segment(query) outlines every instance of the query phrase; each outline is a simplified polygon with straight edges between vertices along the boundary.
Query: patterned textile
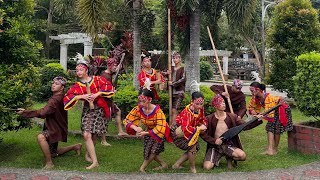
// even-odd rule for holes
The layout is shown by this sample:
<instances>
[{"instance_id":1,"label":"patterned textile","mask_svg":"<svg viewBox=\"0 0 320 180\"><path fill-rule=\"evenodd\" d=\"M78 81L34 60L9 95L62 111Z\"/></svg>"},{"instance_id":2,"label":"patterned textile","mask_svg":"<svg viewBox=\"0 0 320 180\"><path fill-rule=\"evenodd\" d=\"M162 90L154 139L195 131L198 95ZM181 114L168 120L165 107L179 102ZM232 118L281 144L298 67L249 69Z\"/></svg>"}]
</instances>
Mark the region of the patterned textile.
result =
<instances>
[{"instance_id":1,"label":"patterned textile","mask_svg":"<svg viewBox=\"0 0 320 180\"><path fill-rule=\"evenodd\" d=\"M157 141L153 138L149 136L144 136L144 159L147 160L151 154L154 154L159 155L162 151L163 153L165 149L164 146L164 141L160 142Z\"/></svg>"},{"instance_id":2,"label":"patterned textile","mask_svg":"<svg viewBox=\"0 0 320 180\"><path fill-rule=\"evenodd\" d=\"M82 115L81 120L81 128L82 132L89 132L94 134L101 135L106 132L107 126L108 128L107 122L107 118L105 118L104 114L104 110L101 108L94 109L90 109L88 106L84 106Z\"/></svg>"},{"instance_id":3,"label":"patterned textile","mask_svg":"<svg viewBox=\"0 0 320 180\"><path fill-rule=\"evenodd\" d=\"M194 145L190 146L188 145L189 143L189 141L183 137L177 137L175 133L175 130L179 127L176 124L171 126L171 135L173 139L173 143L179 148L182 150L187 151L193 150L192 149L195 145L196 147L196 151L199 151L200 150L200 146L198 142L197 141Z\"/></svg>"},{"instance_id":4,"label":"patterned textile","mask_svg":"<svg viewBox=\"0 0 320 180\"><path fill-rule=\"evenodd\" d=\"M178 110L179 109L184 98L184 94L182 93L178 94L173 94L172 101L172 108L174 108Z\"/></svg>"},{"instance_id":5,"label":"patterned textile","mask_svg":"<svg viewBox=\"0 0 320 180\"><path fill-rule=\"evenodd\" d=\"M148 73L143 70L141 70L141 71L138 75L138 79L140 83L140 88L143 88L144 86L144 84L146 80L146 78L149 78L151 82L152 81L156 81L157 79L157 75L156 70L152 68L152 69L151 73ZM153 83L150 87L154 94L154 99L159 99L159 97L154 85Z\"/></svg>"},{"instance_id":6,"label":"patterned textile","mask_svg":"<svg viewBox=\"0 0 320 180\"><path fill-rule=\"evenodd\" d=\"M96 98L94 102L94 105L98 107L103 108L105 112L105 115L108 119L110 116L110 111L108 106L104 98L104 97L109 98L110 98L114 95L114 91L113 87L110 82L105 79L104 77L98 76L93 76L90 82L89 83L90 90L92 94L99 92L103 93L102 94L102 95ZM74 106L78 101L75 97L79 95L87 94L86 85L86 84L80 81L73 85L67 92L64 97L64 110L68 110ZM86 100L85 102L84 106L88 106L88 102Z\"/></svg>"},{"instance_id":7,"label":"patterned textile","mask_svg":"<svg viewBox=\"0 0 320 180\"><path fill-rule=\"evenodd\" d=\"M208 161L212 162L215 166L219 166L220 159L222 156L226 156L228 158L234 159L232 158L232 154L237 147L236 147L231 144L224 144L217 147L218 148L212 147L214 148L208 148L205 155L204 161Z\"/></svg>"},{"instance_id":8,"label":"patterned textile","mask_svg":"<svg viewBox=\"0 0 320 180\"><path fill-rule=\"evenodd\" d=\"M211 104L212 102L212 106L216 108L222 106L220 105L224 103L224 99L223 98L220 94L216 94L212 99Z\"/></svg>"},{"instance_id":9,"label":"patterned textile","mask_svg":"<svg viewBox=\"0 0 320 180\"><path fill-rule=\"evenodd\" d=\"M149 114L145 114L142 108L142 107L137 106L133 108L123 121L123 123L125 126L128 133L129 134L136 133L129 127L132 125L140 126L140 122L144 125L149 132L149 135L159 142L162 142L165 137L168 142L171 142L170 129L167 124L166 119L166 118L159 105L156 105L156 106L153 111Z\"/></svg>"},{"instance_id":10,"label":"patterned textile","mask_svg":"<svg viewBox=\"0 0 320 180\"><path fill-rule=\"evenodd\" d=\"M200 129L197 127L203 124L207 126L207 120L205 116L204 115L204 109L202 109L198 112L194 112L194 111L190 109L190 105L191 104L187 105L185 109L177 116L176 121L177 126L181 126L181 128L184 134L184 137L189 143L190 141L197 142L200 133Z\"/></svg>"},{"instance_id":11,"label":"patterned textile","mask_svg":"<svg viewBox=\"0 0 320 180\"><path fill-rule=\"evenodd\" d=\"M286 131L292 131L293 127L292 118L291 110L290 108L286 108L285 111L286 117L288 118L288 122L286 126L285 126L280 122L279 117L279 111L277 110L275 111L274 120L273 122L269 122L267 123L265 128L267 132L271 132L275 134L281 134Z\"/></svg>"},{"instance_id":12,"label":"patterned textile","mask_svg":"<svg viewBox=\"0 0 320 180\"><path fill-rule=\"evenodd\" d=\"M265 99L264 103L261 103L257 98L253 96L250 100L248 107L249 114L254 114L254 112L257 114L261 113L268 110L278 104L281 100L281 98L277 96L269 95L271 94L267 93L265 95ZM274 115L274 110L263 118L269 121L273 121ZM262 108L264 108L264 111L261 112Z\"/></svg>"}]
</instances>

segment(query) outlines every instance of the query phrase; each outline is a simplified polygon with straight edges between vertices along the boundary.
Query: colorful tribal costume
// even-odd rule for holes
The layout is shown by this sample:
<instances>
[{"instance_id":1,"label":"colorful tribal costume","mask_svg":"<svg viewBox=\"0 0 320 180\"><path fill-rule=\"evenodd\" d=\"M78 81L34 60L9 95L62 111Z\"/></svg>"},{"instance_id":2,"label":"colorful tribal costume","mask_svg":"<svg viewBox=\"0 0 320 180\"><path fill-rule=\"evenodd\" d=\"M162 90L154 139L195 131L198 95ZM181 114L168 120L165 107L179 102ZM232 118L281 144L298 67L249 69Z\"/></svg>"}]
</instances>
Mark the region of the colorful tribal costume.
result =
<instances>
[{"instance_id":1,"label":"colorful tribal costume","mask_svg":"<svg viewBox=\"0 0 320 180\"><path fill-rule=\"evenodd\" d=\"M276 96L274 96L268 93L264 93L265 98L264 102L260 102L260 100L254 96L251 97L248 107L249 114L258 114L268 110L273 107L279 103L283 103L282 104L279 108L279 109L272 112L265 116L264 119L268 121L266 125L266 130L267 132L271 132L275 134L281 134L286 131L291 131L293 127L292 120L291 109L280 97ZM264 111L262 111L262 108L264 108Z\"/></svg>"},{"instance_id":2,"label":"colorful tribal costume","mask_svg":"<svg viewBox=\"0 0 320 180\"><path fill-rule=\"evenodd\" d=\"M109 81L102 77L98 76L93 76L88 83L90 88L91 93L102 92L102 95L96 98L94 102L94 109L90 110L88 101L84 101L84 105L81 120L82 120L81 125L81 130L84 132L88 132L100 135L101 134L106 132L107 124L107 120L110 116L110 111L108 106L104 98L105 97L110 98L114 95L114 91L113 87ZM80 81L75 84L69 89L65 95L64 100L64 110L68 110L74 106L78 101L75 97L79 95L87 94L86 84Z\"/></svg>"},{"instance_id":3,"label":"colorful tribal costume","mask_svg":"<svg viewBox=\"0 0 320 180\"><path fill-rule=\"evenodd\" d=\"M132 129L129 127L133 125L138 126L139 126L141 122L142 124L149 133L149 137L148 135L144 136L144 159L148 159L151 153L153 153L157 155L164 151L164 141L162 140L166 139L168 142L172 142L172 140L170 134L170 129L167 124L166 119L166 118L159 105L156 105L156 106L153 111L149 114L145 114L142 108L142 107L137 106L133 108L123 121L124 126L125 125L127 133L131 135L135 135L136 132Z\"/></svg>"},{"instance_id":4,"label":"colorful tribal costume","mask_svg":"<svg viewBox=\"0 0 320 180\"><path fill-rule=\"evenodd\" d=\"M138 75L138 79L140 83L140 88L143 89L145 84L146 79L149 78L151 82L152 81L156 81L158 79L157 76L157 71L155 69L151 68L151 72L146 72L142 69L140 73ZM158 94L157 95L157 91L154 84L153 83L150 87L152 91L154 94L154 99L156 99L156 100L160 98Z\"/></svg>"},{"instance_id":5,"label":"colorful tribal costume","mask_svg":"<svg viewBox=\"0 0 320 180\"><path fill-rule=\"evenodd\" d=\"M202 124L206 126L207 126L207 120L205 116L204 115L204 109L199 110L199 112L195 112L188 107L192 104L190 104L185 107L185 109L177 116L176 120L176 124L172 126L171 130L172 130L173 141L175 145L182 150L189 151L195 144L197 152L200 148L198 141L198 140L200 133L200 128L198 127ZM180 125L183 133L183 137L178 137L175 132L176 130Z\"/></svg>"}]
</instances>

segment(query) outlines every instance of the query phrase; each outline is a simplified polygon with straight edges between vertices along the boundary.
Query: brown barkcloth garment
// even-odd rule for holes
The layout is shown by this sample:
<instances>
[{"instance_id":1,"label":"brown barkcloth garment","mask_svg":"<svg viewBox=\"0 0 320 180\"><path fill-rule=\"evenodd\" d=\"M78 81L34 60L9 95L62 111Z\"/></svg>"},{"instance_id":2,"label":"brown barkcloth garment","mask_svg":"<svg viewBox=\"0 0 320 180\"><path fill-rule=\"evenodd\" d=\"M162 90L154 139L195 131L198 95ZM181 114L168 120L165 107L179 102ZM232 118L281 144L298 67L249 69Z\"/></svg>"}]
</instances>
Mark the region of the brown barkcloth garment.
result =
<instances>
[{"instance_id":1,"label":"brown barkcloth garment","mask_svg":"<svg viewBox=\"0 0 320 180\"><path fill-rule=\"evenodd\" d=\"M227 89L230 96L230 100L233 108L234 113L241 117L242 118L246 113L246 105L245 96L243 92L241 91L237 93L236 93L231 90L231 86L227 86ZM223 92L225 92L224 86L220 85L213 85L209 88L216 94L220 94ZM223 95L222 97L224 98L226 105L226 112L230 112L230 110L227 100Z\"/></svg>"},{"instance_id":2,"label":"brown barkcloth garment","mask_svg":"<svg viewBox=\"0 0 320 180\"><path fill-rule=\"evenodd\" d=\"M111 116L113 116L120 110L118 106L113 102L111 98L105 98L105 100L110 108L112 109L110 109L111 111ZM106 72L107 71L102 71L101 76L105 78L108 81L114 86L112 83L113 83L112 80L112 75L114 75Z\"/></svg>"},{"instance_id":3,"label":"brown barkcloth garment","mask_svg":"<svg viewBox=\"0 0 320 180\"><path fill-rule=\"evenodd\" d=\"M23 117L28 118L38 117L39 118L45 118L44 129L48 133L47 140L49 144L51 144L59 141L66 142L67 142L68 126L67 111L64 110L64 106L63 101L64 93L59 93L61 94L56 94L51 97L48 101L47 105L44 107L38 110L25 110L22 114Z\"/></svg>"},{"instance_id":4,"label":"brown barkcloth garment","mask_svg":"<svg viewBox=\"0 0 320 180\"><path fill-rule=\"evenodd\" d=\"M206 117L208 121L207 131L205 133L201 133L200 135L203 140L207 142L207 149L217 147L217 145L215 143L216 140L215 135L216 128L218 121L213 112L213 114L210 115ZM241 125L241 124L245 123L245 121L241 119L236 115L231 113L227 113L227 118L226 116L225 122L228 128L229 129L233 127ZM239 148L242 149L242 146L238 135L237 135L231 139L232 143L234 146ZM244 130L248 130L253 128L263 123L261 122L263 121L255 121L255 122L247 126Z\"/></svg>"},{"instance_id":5,"label":"brown barkcloth garment","mask_svg":"<svg viewBox=\"0 0 320 180\"><path fill-rule=\"evenodd\" d=\"M173 71L172 75L173 87L176 91L185 91L185 87L186 79L184 69L184 67L180 67L174 74L174 67L172 67L172 73ZM174 76L175 73L175 78Z\"/></svg>"}]
</instances>

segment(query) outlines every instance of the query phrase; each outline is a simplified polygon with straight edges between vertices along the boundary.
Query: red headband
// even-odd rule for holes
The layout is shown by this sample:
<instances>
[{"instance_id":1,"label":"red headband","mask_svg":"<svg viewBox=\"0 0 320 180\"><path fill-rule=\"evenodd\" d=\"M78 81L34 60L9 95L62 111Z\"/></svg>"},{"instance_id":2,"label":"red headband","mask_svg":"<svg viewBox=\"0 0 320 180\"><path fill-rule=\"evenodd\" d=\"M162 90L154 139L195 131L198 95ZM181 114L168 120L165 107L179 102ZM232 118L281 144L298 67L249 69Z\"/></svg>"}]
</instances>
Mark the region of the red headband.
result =
<instances>
[{"instance_id":1,"label":"red headband","mask_svg":"<svg viewBox=\"0 0 320 180\"><path fill-rule=\"evenodd\" d=\"M82 64L78 64L77 67L80 67L85 69L88 70L88 67L86 65Z\"/></svg>"},{"instance_id":2,"label":"red headband","mask_svg":"<svg viewBox=\"0 0 320 180\"><path fill-rule=\"evenodd\" d=\"M204 99L200 97L201 98L194 99L193 102L196 103L203 103L204 101Z\"/></svg>"},{"instance_id":3,"label":"red headband","mask_svg":"<svg viewBox=\"0 0 320 180\"><path fill-rule=\"evenodd\" d=\"M147 96L141 95L139 95L138 98L140 100L151 100L152 98Z\"/></svg>"},{"instance_id":4,"label":"red headband","mask_svg":"<svg viewBox=\"0 0 320 180\"><path fill-rule=\"evenodd\" d=\"M213 107L217 108L218 107L223 103L224 103L224 101L223 97L219 94L218 94L214 96L211 102Z\"/></svg>"}]
</instances>

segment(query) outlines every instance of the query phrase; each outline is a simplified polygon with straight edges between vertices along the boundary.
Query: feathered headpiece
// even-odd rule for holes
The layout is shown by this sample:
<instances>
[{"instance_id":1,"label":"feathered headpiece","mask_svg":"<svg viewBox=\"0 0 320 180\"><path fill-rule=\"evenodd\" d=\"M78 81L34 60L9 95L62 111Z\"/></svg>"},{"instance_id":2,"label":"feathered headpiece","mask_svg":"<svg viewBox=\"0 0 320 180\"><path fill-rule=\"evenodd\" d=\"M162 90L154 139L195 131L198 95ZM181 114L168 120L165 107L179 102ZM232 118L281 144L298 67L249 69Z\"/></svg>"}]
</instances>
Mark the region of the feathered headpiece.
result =
<instances>
[{"instance_id":1,"label":"feathered headpiece","mask_svg":"<svg viewBox=\"0 0 320 180\"><path fill-rule=\"evenodd\" d=\"M78 52L76 56L77 62L77 66L79 64L83 64L87 66L88 68L89 66L89 62L88 61L84 59L83 55L79 53Z\"/></svg>"},{"instance_id":2,"label":"feathered headpiece","mask_svg":"<svg viewBox=\"0 0 320 180\"><path fill-rule=\"evenodd\" d=\"M190 86L190 91L191 95L192 93L197 91L200 92L200 84L199 82L198 84L196 80L192 80L194 81L191 81Z\"/></svg>"},{"instance_id":3,"label":"feathered headpiece","mask_svg":"<svg viewBox=\"0 0 320 180\"><path fill-rule=\"evenodd\" d=\"M145 82L144 80L144 84L143 88L145 88L149 90L150 91L151 91L150 86L151 86L151 82L150 78L146 78Z\"/></svg>"}]
</instances>

